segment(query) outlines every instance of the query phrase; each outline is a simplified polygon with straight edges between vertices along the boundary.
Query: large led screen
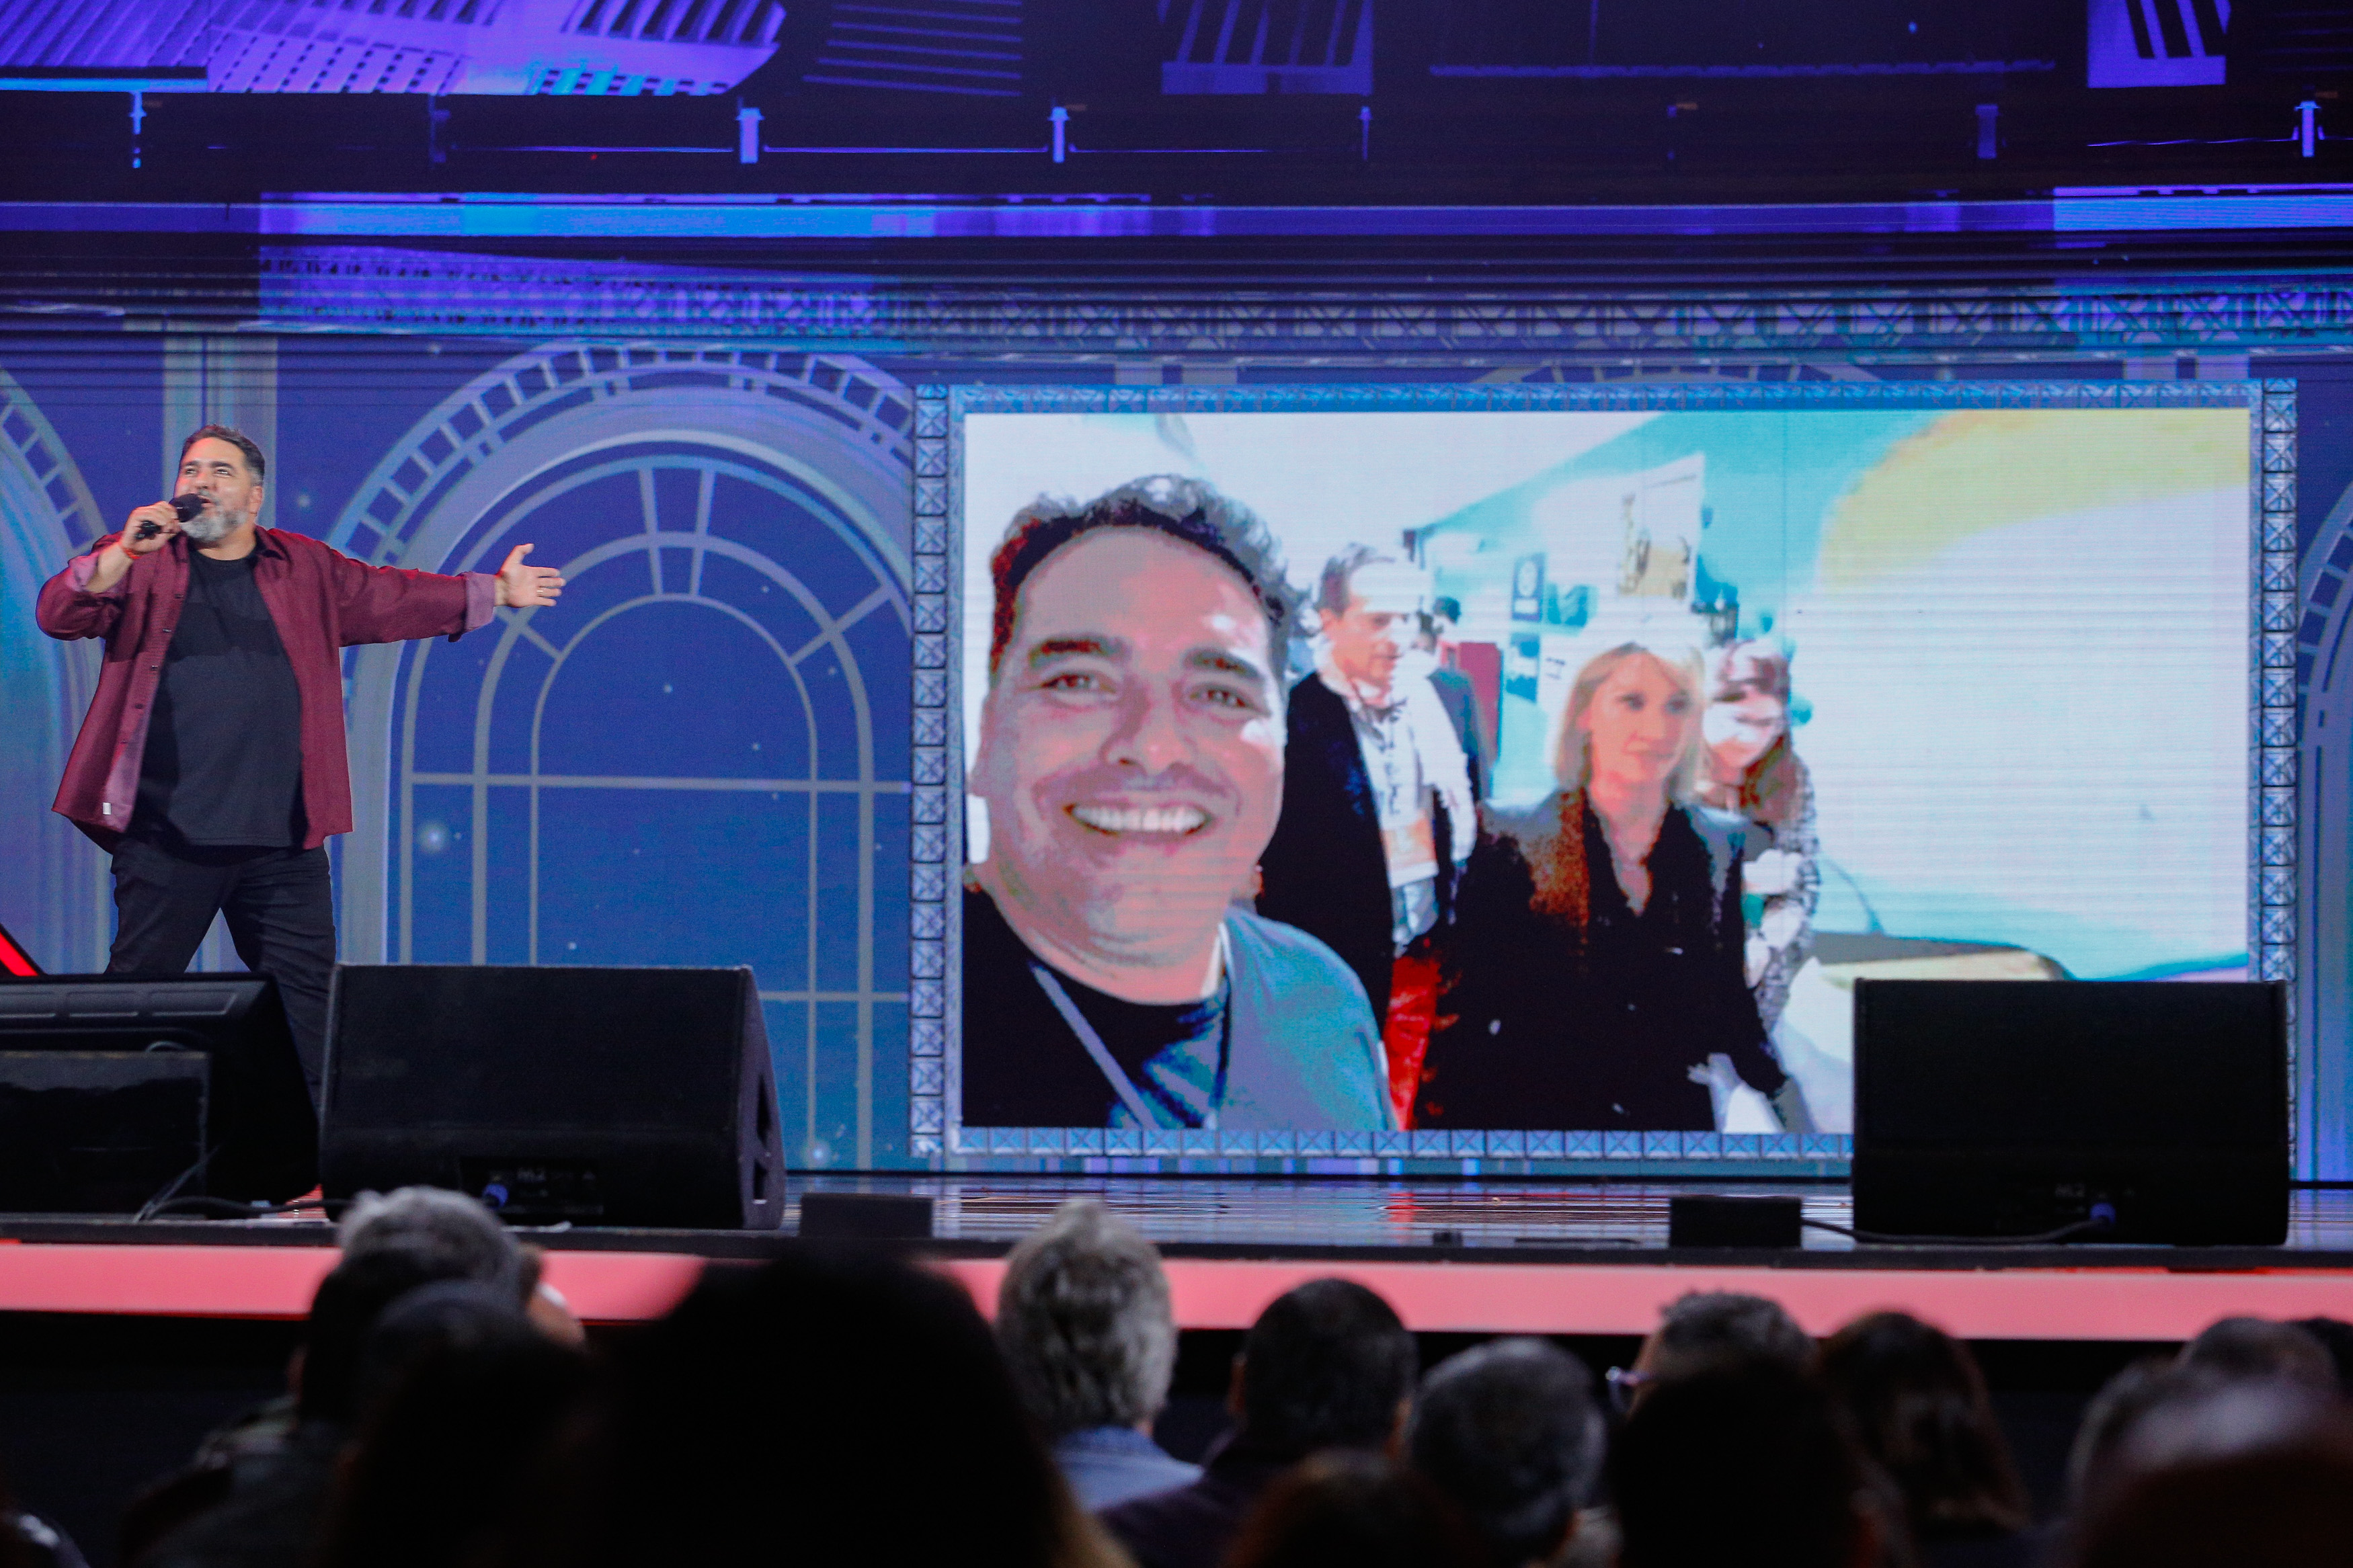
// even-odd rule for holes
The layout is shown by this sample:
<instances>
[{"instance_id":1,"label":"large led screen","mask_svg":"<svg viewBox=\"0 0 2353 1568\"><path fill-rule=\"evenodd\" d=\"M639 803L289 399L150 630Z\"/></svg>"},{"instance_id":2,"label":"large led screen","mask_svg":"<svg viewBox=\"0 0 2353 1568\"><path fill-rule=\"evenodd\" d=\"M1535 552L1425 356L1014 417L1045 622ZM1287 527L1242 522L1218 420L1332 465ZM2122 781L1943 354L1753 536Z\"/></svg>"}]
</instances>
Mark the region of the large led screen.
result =
<instances>
[{"instance_id":1,"label":"large led screen","mask_svg":"<svg viewBox=\"0 0 2353 1568\"><path fill-rule=\"evenodd\" d=\"M2055 407L2056 397L1852 406L1349 408L1340 394L1275 407L1090 413L1073 397L959 420L965 846L959 1034L948 1088L956 1128L1105 1129L1110 1152L1166 1149L1168 1132L1367 1134L1420 1131L1840 1133L1852 1130L1852 988L1857 977L2242 978L2249 963L2250 416L2246 406Z\"/></svg>"}]
</instances>

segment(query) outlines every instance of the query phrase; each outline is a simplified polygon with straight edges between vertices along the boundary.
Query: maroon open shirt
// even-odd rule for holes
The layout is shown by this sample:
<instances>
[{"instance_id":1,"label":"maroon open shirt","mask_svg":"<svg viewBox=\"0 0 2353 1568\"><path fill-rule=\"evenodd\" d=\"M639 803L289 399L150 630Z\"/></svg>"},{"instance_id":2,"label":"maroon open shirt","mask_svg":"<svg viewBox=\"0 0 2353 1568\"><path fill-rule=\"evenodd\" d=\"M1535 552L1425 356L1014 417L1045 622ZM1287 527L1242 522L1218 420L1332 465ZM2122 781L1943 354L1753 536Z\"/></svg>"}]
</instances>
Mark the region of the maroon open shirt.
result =
<instances>
[{"instance_id":1,"label":"maroon open shirt","mask_svg":"<svg viewBox=\"0 0 2353 1568\"><path fill-rule=\"evenodd\" d=\"M364 564L306 535L258 528L255 580L292 668L301 699L301 791L309 849L353 826L339 650L345 647L447 635L454 638L488 622L495 605L496 577L488 574L441 574ZM150 713L188 583L187 538L176 535L162 549L134 559L126 575L104 595L87 591L99 555L118 535L109 534L46 584L37 599L37 622L47 635L64 640L100 637L106 645L99 684L73 748L53 807L109 851L120 841L135 804Z\"/></svg>"}]
</instances>

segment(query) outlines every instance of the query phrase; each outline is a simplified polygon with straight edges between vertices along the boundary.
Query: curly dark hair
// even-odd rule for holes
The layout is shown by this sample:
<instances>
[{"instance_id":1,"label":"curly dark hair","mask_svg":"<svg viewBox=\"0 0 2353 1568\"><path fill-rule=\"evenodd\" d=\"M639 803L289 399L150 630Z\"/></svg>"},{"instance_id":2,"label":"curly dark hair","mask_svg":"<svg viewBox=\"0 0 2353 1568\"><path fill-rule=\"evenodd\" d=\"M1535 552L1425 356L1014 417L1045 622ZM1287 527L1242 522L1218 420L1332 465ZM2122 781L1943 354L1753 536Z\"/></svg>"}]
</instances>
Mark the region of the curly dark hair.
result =
<instances>
[{"instance_id":1,"label":"curly dark hair","mask_svg":"<svg viewBox=\"0 0 2353 1568\"><path fill-rule=\"evenodd\" d=\"M1299 596L1288 582L1277 543L1262 520L1203 481L1163 474L1132 480L1082 506L1069 500L1041 497L1017 513L990 562L995 600L988 667L993 679L1012 635L1021 586L1055 552L1092 531L1107 528L1147 528L1203 551L1234 573L1250 591L1267 618L1271 676L1281 682L1286 668L1292 630L1299 612Z\"/></svg>"}]
</instances>

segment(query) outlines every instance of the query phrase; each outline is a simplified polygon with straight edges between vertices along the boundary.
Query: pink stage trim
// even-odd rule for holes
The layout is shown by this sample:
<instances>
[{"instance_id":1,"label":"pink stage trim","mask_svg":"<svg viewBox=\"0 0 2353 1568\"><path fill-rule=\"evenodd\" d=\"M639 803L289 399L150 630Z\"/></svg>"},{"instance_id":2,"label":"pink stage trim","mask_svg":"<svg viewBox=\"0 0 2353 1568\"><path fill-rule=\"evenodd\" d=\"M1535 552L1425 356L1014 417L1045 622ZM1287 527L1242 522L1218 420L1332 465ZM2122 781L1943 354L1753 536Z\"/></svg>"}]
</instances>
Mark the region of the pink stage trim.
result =
<instances>
[{"instance_id":1,"label":"pink stage trim","mask_svg":"<svg viewBox=\"0 0 2353 1568\"><path fill-rule=\"evenodd\" d=\"M2275 1319L2353 1315L2353 1271L2286 1270L2197 1274L2120 1269L1968 1271L1641 1265L1550 1265L1423 1262L1325 1264L1174 1259L1167 1262L1178 1324L1188 1329L1242 1329L1280 1293L1307 1279L1335 1276L1357 1280L1385 1296L1411 1328L1423 1331L1641 1335L1657 1324L1662 1307L1689 1290L1733 1290L1767 1296L1782 1303L1810 1333L1824 1335L1868 1310L1900 1308L1968 1340L2181 1341L2224 1316L2242 1314ZM986 1309L992 1307L1004 1264L993 1259L946 1263Z\"/></svg>"},{"instance_id":2,"label":"pink stage trim","mask_svg":"<svg viewBox=\"0 0 2353 1568\"><path fill-rule=\"evenodd\" d=\"M1243 1329L1274 1296L1304 1280L1331 1275L1356 1279L1383 1294L1416 1331L1630 1335L1647 1332L1665 1303L1694 1289L1751 1291L1780 1300L1810 1332L1825 1333L1865 1310L1900 1307L1968 1339L2180 1341L2224 1315L2353 1317L2353 1271L2279 1269L2221 1274L2105 1268L1946 1270L1424 1262L1325 1263L1177 1258L1167 1261L1179 1324L1195 1329ZM338 1254L330 1247L0 1243L0 1310L267 1318L299 1318ZM700 1258L667 1253L550 1250L545 1276L587 1322L628 1323L661 1316L691 1288L705 1264ZM998 1259L939 1262L990 1311L1004 1266Z\"/></svg>"},{"instance_id":3,"label":"pink stage trim","mask_svg":"<svg viewBox=\"0 0 2353 1568\"><path fill-rule=\"evenodd\" d=\"M296 1318L305 1316L319 1281L341 1258L332 1247L0 1243L0 1310L209 1317ZM692 1288L704 1265L702 1258L675 1253L549 1252L543 1276L586 1322L634 1322L661 1317Z\"/></svg>"}]
</instances>

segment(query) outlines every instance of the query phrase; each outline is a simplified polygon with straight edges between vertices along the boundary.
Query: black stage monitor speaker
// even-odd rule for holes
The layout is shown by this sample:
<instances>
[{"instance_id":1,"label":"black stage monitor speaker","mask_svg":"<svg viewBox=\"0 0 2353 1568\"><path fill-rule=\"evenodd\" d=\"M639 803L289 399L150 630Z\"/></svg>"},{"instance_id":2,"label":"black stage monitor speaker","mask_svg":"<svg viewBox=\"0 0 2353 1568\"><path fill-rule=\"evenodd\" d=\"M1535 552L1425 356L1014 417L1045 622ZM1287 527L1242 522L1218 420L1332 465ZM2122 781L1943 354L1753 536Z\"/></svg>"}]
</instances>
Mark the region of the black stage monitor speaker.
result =
<instances>
[{"instance_id":1,"label":"black stage monitor speaker","mask_svg":"<svg viewBox=\"0 0 2353 1568\"><path fill-rule=\"evenodd\" d=\"M1992 1237L2038 1236L2108 1214L2114 1221L2099 1240L2206 1245L2282 1243L2285 1238L2290 1176L2284 986L2274 984L1860 980L1855 986L1855 1125L1852 1169L1856 1229L1880 1235Z\"/></svg>"},{"instance_id":2,"label":"black stage monitor speaker","mask_svg":"<svg viewBox=\"0 0 2353 1568\"><path fill-rule=\"evenodd\" d=\"M754 979L748 969L434 966L339 966L332 1001L322 1157L322 1184L330 1200L406 1184L429 1184L475 1194L518 1224L776 1229L784 1215L783 1161L773 1073Z\"/></svg>"},{"instance_id":3,"label":"black stage monitor speaker","mask_svg":"<svg viewBox=\"0 0 2353 1568\"><path fill-rule=\"evenodd\" d=\"M1802 1246L1802 1204L1797 1196L1771 1195L1683 1194L1669 1197L1669 1247L1691 1247L1789 1249Z\"/></svg>"},{"instance_id":4,"label":"black stage monitor speaker","mask_svg":"<svg viewBox=\"0 0 2353 1568\"><path fill-rule=\"evenodd\" d=\"M317 1181L317 1121L273 980L247 973L153 976L44 976L0 981L0 1208L96 1212L136 1210L202 1160L178 1194L280 1203L308 1191ZM189 1151L199 1139L208 1157Z\"/></svg>"},{"instance_id":5,"label":"black stage monitor speaker","mask_svg":"<svg viewBox=\"0 0 2353 1568\"><path fill-rule=\"evenodd\" d=\"M28 1213L137 1213L157 1199L199 1189L204 1162L209 1064L205 1052L181 1049L162 1051L19 1050L8 1048L0 1036L0 1210Z\"/></svg>"}]
</instances>

